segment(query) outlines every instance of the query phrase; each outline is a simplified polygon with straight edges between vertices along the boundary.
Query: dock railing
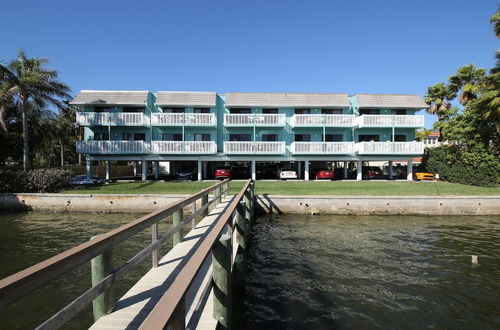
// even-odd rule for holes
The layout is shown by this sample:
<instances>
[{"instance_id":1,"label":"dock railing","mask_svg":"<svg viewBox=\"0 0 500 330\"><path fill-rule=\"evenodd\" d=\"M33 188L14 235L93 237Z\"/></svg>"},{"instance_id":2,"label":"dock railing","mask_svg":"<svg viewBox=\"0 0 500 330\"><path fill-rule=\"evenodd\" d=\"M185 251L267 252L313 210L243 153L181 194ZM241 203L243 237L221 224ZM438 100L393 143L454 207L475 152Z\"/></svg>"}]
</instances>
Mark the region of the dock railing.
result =
<instances>
[{"instance_id":1,"label":"dock railing","mask_svg":"<svg viewBox=\"0 0 500 330\"><path fill-rule=\"evenodd\" d=\"M36 329L58 329L93 301L94 320L110 312L115 302L113 298L113 284L123 277L135 266L145 260L148 256L152 256L152 267L157 267L159 259L158 253L160 245L171 237L174 245L182 239L181 230L190 223L193 229L196 225L196 216L200 214L206 216L210 205L220 202L221 198L227 195L229 188L229 179L221 182L172 204L163 209L156 211L106 233L95 237L89 241L12 275L0 280L0 308L12 303L38 289L47 285L54 280L85 263L92 260L92 287L64 307L43 323ZM117 268L112 269L111 258L113 248L124 241L151 227L152 242L140 252ZM173 227L163 234L159 235L158 223L173 214ZM193 205L193 212L188 216L184 218L183 209L189 205ZM201 199L200 205L197 209L196 202ZM250 184L249 180L245 185L246 190ZM229 215L222 218L229 219ZM208 200L211 193L212 199Z\"/></svg>"}]
</instances>

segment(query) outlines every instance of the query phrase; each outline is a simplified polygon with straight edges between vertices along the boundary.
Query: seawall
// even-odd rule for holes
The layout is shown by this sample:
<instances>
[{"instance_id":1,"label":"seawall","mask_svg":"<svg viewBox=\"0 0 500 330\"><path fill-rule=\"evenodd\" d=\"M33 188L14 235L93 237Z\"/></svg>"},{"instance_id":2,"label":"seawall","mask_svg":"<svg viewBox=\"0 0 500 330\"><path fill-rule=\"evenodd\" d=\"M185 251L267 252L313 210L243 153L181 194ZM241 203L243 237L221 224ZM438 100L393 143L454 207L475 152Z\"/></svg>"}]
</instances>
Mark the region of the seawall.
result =
<instances>
[{"instance_id":1,"label":"seawall","mask_svg":"<svg viewBox=\"0 0 500 330\"><path fill-rule=\"evenodd\" d=\"M367 215L373 214L390 215L408 214L415 215L500 215L500 195L496 196L324 196L292 196L266 195L256 195L257 203L257 212L264 213L326 214ZM93 212L150 212L166 206L189 195L121 194L21 194L1 193L0 198L0 210L4 211L15 210Z\"/></svg>"}]
</instances>

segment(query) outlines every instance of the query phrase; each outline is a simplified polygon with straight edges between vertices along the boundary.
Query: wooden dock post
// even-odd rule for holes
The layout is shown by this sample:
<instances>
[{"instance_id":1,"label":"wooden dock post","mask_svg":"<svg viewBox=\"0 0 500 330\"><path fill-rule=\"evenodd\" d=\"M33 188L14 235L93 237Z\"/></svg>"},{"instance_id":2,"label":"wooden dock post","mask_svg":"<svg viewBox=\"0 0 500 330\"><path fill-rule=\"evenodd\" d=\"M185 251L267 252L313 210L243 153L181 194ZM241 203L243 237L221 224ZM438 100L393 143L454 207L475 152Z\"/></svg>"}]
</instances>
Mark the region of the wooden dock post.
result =
<instances>
[{"instance_id":1,"label":"wooden dock post","mask_svg":"<svg viewBox=\"0 0 500 330\"><path fill-rule=\"evenodd\" d=\"M245 215L245 219L246 227L245 225L247 237L249 236L249 232L251 232L251 226L252 228L251 220L252 222L251 213L251 207L250 194L249 190L247 190L244 195L243 201L244 203Z\"/></svg>"},{"instance_id":2,"label":"wooden dock post","mask_svg":"<svg viewBox=\"0 0 500 330\"><path fill-rule=\"evenodd\" d=\"M92 286L96 286L107 276L112 272L112 250L110 249L102 254L97 256L91 260L91 270ZM94 322L103 316L109 314L112 310L114 306L114 286L112 286L107 290L105 291L93 300L93 312ZM99 236L98 235L91 238L91 240Z\"/></svg>"},{"instance_id":3,"label":"wooden dock post","mask_svg":"<svg viewBox=\"0 0 500 330\"><path fill-rule=\"evenodd\" d=\"M226 329L231 329L231 274L232 252L231 235L223 234L215 243L212 250L213 286L214 299L213 304L213 317Z\"/></svg>"},{"instance_id":4,"label":"wooden dock post","mask_svg":"<svg viewBox=\"0 0 500 330\"><path fill-rule=\"evenodd\" d=\"M173 213L173 225L174 227L180 224L183 220L183 209L181 209ZM173 246L174 246L181 242L182 238L182 229L179 230L179 231L174 234L173 235Z\"/></svg>"},{"instance_id":5,"label":"wooden dock post","mask_svg":"<svg viewBox=\"0 0 500 330\"><path fill-rule=\"evenodd\" d=\"M221 202L221 198L222 186L220 186L215 189L216 199L216 205L220 204Z\"/></svg>"},{"instance_id":6,"label":"wooden dock post","mask_svg":"<svg viewBox=\"0 0 500 330\"><path fill-rule=\"evenodd\" d=\"M158 229L159 231L158 223L156 223L151 226L152 239L152 243L156 242L158 239ZM152 251L152 267L154 268L158 267L159 261L158 253L158 249L156 249Z\"/></svg>"},{"instance_id":7,"label":"wooden dock post","mask_svg":"<svg viewBox=\"0 0 500 330\"><path fill-rule=\"evenodd\" d=\"M251 222L255 221L254 220L254 216L255 200L255 194L254 190L255 186L255 181L254 181L250 184L249 189L250 187L250 201L251 209L250 207L251 217Z\"/></svg>"}]
</instances>

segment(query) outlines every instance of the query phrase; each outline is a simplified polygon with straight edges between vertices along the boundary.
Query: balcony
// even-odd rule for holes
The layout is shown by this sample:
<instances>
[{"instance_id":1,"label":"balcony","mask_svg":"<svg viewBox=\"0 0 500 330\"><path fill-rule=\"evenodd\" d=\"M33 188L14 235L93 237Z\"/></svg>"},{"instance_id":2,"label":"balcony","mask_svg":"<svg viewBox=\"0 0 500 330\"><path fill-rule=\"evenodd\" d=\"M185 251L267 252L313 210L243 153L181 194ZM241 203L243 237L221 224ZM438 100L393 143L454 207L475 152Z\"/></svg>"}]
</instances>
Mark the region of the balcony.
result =
<instances>
[{"instance_id":1,"label":"balcony","mask_svg":"<svg viewBox=\"0 0 500 330\"><path fill-rule=\"evenodd\" d=\"M216 117L214 113L153 113L151 119L152 125L157 126L216 126L217 122Z\"/></svg>"},{"instance_id":2,"label":"balcony","mask_svg":"<svg viewBox=\"0 0 500 330\"><path fill-rule=\"evenodd\" d=\"M290 147L291 147L291 154L297 154L314 155L323 154L327 155L334 154L350 154L354 153L354 142L293 142Z\"/></svg>"},{"instance_id":3,"label":"balcony","mask_svg":"<svg viewBox=\"0 0 500 330\"><path fill-rule=\"evenodd\" d=\"M147 123L144 119L144 113L107 113L85 112L79 112L76 116L76 123L81 126L109 126L107 125L116 126L143 126Z\"/></svg>"},{"instance_id":4,"label":"balcony","mask_svg":"<svg viewBox=\"0 0 500 330\"><path fill-rule=\"evenodd\" d=\"M157 154L217 154L217 144L213 141L153 141L151 145L152 149L152 153Z\"/></svg>"},{"instance_id":5,"label":"balcony","mask_svg":"<svg viewBox=\"0 0 500 330\"><path fill-rule=\"evenodd\" d=\"M301 114L297 114L292 117L292 126L297 127L353 127L355 115L329 114L320 114L314 115L306 114L308 115Z\"/></svg>"},{"instance_id":6,"label":"balcony","mask_svg":"<svg viewBox=\"0 0 500 330\"><path fill-rule=\"evenodd\" d=\"M148 145L143 141L77 141L76 145L76 149L77 153L86 154L143 154L148 153Z\"/></svg>"},{"instance_id":7,"label":"balcony","mask_svg":"<svg viewBox=\"0 0 500 330\"><path fill-rule=\"evenodd\" d=\"M255 126L260 127L285 127L285 114L224 114L224 127L251 127Z\"/></svg>"},{"instance_id":8,"label":"balcony","mask_svg":"<svg viewBox=\"0 0 500 330\"><path fill-rule=\"evenodd\" d=\"M246 141L242 142L230 141L225 141L224 144L224 153L229 154L239 154L243 155L250 154L257 154L264 155L285 154L285 142L252 142Z\"/></svg>"},{"instance_id":9,"label":"balcony","mask_svg":"<svg viewBox=\"0 0 500 330\"><path fill-rule=\"evenodd\" d=\"M367 127L393 127L406 128L419 128L424 127L424 115L362 115L355 118L354 121L354 125L360 128Z\"/></svg>"},{"instance_id":10,"label":"balcony","mask_svg":"<svg viewBox=\"0 0 500 330\"><path fill-rule=\"evenodd\" d=\"M424 145L422 142L418 142L412 141L414 142L362 142L356 143L354 147L354 151L358 154L363 155L384 155L388 154L391 155L420 155L424 153Z\"/></svg>"}]
</instances>

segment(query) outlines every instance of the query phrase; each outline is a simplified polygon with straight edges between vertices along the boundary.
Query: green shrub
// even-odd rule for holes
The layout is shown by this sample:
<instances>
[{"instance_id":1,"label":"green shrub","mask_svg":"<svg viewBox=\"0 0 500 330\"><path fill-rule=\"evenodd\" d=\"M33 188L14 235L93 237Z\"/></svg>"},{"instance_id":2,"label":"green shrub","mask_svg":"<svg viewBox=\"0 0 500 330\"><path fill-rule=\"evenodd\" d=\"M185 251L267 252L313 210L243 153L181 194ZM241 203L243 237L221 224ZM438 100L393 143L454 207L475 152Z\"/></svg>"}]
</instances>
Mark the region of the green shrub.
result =
<instances>
[{"instance_id":1,"label":"green shrub","mask_svg":"<svg viewBox=\"0 0 500 330\"><path fill-rule=\"evenodd\" d=\"M497 156L482 150L467 150L467 146L455 145L443 145L439 147L427 149L423 159L423 165L426 170L433 173L439 173L440 178L450 182L470 185L494 187L500 184L500 161Z\"/></svg>"},{"instance_id":2,"label":"green shrub","mask_svg":"<svg viewBox=\"0 0 500 330\"><path fill-rule=\"evenodd\" d=\"M38 193L49 192L58 192L68 184L72 176L69 171L61 169L34 169L27 171L16 169L2 168L0 171L0 192L34 192Z\"/></svg>"}]
</instances>

